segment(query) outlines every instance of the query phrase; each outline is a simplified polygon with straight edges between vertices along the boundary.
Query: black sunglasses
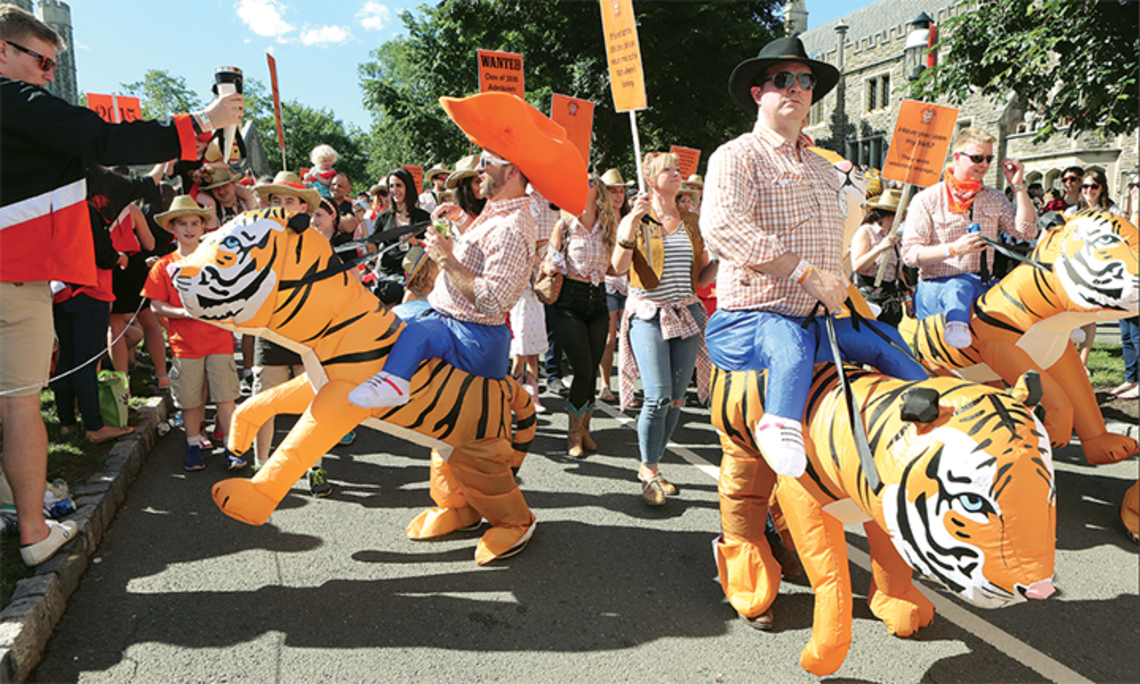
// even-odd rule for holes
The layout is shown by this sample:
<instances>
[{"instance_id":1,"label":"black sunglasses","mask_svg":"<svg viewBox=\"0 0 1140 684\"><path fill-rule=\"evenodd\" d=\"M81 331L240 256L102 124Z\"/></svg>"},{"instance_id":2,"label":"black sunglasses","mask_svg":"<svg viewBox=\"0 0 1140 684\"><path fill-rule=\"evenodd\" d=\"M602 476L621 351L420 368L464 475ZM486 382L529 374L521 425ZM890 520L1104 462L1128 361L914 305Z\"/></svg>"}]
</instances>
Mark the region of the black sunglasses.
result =
<instances>
[{"instance_id":1,"label":"black sunglasses","mask_svg":"<svg viewBox=\"0 0 1140 684\"><path fill-rule=\"evenodd\" d=\"M985 162L986 163L992 163L995 157L994 155L974 155L968 154L964 152L958 153L969 158L973 163L978 164Z\"/></svg>"},{"instance_id":2,"label":"black sunglasses","mask_svg":"<svg viewBox=\"0 0 1140 684\"><path fill-rule=\"evenodd\" d=\"M802 72L797 74L789 71L782 71L766 79L764 83L771 81L777 89L783 90L789 88L794 82L798 81L800 87L805 90L813 90L817 81L813 73L809 72Z\"/></svg>"},{"instance_id":3,"label":"black sunglasses","mask_svg":"<svg viewBox=\"0 0 1140 684\"><path fill-rule=\"evenodd\" d=\"M6 39L5 42L20 51L40 60L39 66L42 71L47 72L52 70L57 65L56 61L37 52L31 50L16 43Z\"/></svg>"},{"instance_id":4,"label":"black sunglasses","mask_svg":"<svg viewBox=\"0 0 1140 684\"><path fill-rule=\"evenodd\" d=\"M1080 177L1074 176L1069 176L1062 178L1063 182L1078 182L1081 180Z\"/></svg>"},{"instance_id":5,"label":"black sunglasses","mask_svg":"<svg viewBox=\"0 0 1140 684\"><path fill-rule=\"evenodd\" d=\"M1100 189L1100 184L1093 182L1083 183L1082 188L1089 189Z\"/></svg>"}]
</instances>

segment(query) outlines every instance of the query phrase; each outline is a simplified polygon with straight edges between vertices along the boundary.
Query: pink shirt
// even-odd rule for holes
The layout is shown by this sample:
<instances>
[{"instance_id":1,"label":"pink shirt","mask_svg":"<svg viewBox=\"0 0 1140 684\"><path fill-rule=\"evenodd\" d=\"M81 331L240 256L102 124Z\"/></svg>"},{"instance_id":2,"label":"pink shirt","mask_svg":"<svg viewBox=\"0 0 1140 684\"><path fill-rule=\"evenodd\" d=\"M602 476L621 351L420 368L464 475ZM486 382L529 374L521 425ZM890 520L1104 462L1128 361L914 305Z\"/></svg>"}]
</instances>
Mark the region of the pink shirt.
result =
<instances>
[{"instance_id":1,"label":"pink shirt","mask_svg":"<svg viewBox=\"0 0 1140 684\"><path fill-rule=\"evenodd\" d=\"M844 221L840 203L846 201L841 192L842 182L829 162L808 150L808 139L801 135L793 144L758 122L752 131L719 147L709 160L700 225L711 254L721 258L717 279L718 307L727 310L764 310L784 315L807 316L818 301L792 279L765 275L754 269L791 251L817 268L843 277L842 265Z\"/></svg>"},{"instance_id":2,"label":"pink shirt","mask_svg":"<svg viewBox=\"0 0 1140 684\"><path fill-rule=\"evenodd\" d=\"M452 285L446 271L441 271L429 299L433 308L462 321L490 325L504 325L508 313L521 296L530 279L536 240L534 219L530 210L530 198L526 196L505 201L488 202L479 217L454 242L454 257L475 276L474 288L476 300L473 305Z\"/></svg>"}]
</instances>

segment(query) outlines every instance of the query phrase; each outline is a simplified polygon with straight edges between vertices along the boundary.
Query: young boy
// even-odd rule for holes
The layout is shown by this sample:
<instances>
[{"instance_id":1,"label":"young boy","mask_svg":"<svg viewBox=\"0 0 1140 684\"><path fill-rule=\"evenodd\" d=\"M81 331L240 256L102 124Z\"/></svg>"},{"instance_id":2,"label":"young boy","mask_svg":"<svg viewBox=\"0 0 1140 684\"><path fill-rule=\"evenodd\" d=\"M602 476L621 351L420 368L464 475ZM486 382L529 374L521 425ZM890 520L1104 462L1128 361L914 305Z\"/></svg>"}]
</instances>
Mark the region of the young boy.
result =
<instances>
[{"instance_id":1,"label":"young boy","mask_svg":"<svg viewBox=\"0 0 1140 684\"><path fill-rule=\"evenodd\" d=\"M152 266L142 292L143 296L150 298L152 311L166 324L173 360L171 391L175 405L182 410L188 445L183 467L189 471L205 469L200 428L205 416L205 388L208 382L210 397L217 409L217 423L228 433L240 386L233 355L233 338L230 332L190 317L172 283L169 268L194 252L204 232L211 211L200 206L189 196L183 195L175 198L169 211L155 216L155 222L174 235L177 242L177 251L163 257ZM241 469L247 465L245 458L235 456L227 448L224 453L230 470Z\"/></svg>"}]
</instances>

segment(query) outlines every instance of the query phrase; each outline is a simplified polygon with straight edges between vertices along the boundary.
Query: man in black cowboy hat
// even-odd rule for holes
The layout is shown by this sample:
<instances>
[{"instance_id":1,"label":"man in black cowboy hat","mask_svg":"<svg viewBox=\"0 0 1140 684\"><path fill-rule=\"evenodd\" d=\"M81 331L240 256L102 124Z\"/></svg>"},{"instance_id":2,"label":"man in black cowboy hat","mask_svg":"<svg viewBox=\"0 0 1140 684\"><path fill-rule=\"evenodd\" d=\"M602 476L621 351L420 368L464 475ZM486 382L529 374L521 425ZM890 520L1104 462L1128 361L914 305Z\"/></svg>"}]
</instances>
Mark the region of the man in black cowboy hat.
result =
<instances>
[{"instance_id":1,"label":"man in black cowboy hat","mask_svg":"<svg viewBox=\"0 0 1140 684\"><path fill-rule=\"evenodd\" d=\"M709 247L721 260L718 282L718 309L707 326L706 339L712 362L723 371L769 370L763 416L751 429L758 451L743 439L734 440L721 431L726 467L720 481L723 535L716 546L727 596L742 617L757 628L769 628L780 571L763 536L768 497L778 474L800 477L807 467L801 420L808 397L817 350L828 350L821 316L807 320L821 304L826 315L840 310L848 294L842 268L844 220L841 208L841 181L828 161L807 149L811 142L801 132L811 107L836 85L840 74L833 66L808 57L800 40L793 37L769 42L756 57L738 65L729 79L729 92L738 106L757 117L752 131L721 146L709 160L700 226ZM855 333L848 318L834 321L844 356L900 377L927 377L921 366L905 357L898 359L879 338Z\"/></svg>"}]
</instances>

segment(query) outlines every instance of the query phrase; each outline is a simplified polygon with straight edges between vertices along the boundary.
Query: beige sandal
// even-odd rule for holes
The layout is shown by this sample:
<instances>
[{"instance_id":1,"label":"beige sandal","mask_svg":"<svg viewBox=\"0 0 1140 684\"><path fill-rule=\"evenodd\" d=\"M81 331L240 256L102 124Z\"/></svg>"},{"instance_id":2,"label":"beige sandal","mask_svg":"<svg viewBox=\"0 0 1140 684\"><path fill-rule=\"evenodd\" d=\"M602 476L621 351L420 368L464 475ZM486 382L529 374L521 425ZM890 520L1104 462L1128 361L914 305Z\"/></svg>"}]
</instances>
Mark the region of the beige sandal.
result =
<instances>
[{"instance_id":1,"label":"beige sandal","mask_svg":"<svg viewBox=\"0 0 1140 684\"><path fill-rule=\"evenodd\" d=\"M643 497L647 504L651 506L663 506L666 502L666 494L662 486L663 478L659 475L649 480L641 480L643 489Z\"/></svg>"}]
</instances>

